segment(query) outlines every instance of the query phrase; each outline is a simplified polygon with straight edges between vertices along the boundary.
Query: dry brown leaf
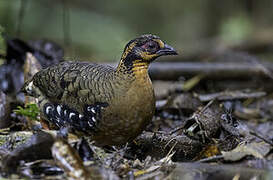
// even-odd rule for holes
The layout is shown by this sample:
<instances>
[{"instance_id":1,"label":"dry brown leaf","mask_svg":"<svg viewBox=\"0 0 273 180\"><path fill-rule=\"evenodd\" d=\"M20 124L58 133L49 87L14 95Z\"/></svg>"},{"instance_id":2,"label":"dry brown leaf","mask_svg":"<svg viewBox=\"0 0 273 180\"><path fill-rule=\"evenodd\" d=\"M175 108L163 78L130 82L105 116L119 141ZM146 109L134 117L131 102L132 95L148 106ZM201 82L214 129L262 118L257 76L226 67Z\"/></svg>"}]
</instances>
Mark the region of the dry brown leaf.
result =
<instances>
[{"instance_id":1,"label":"dry brown leaf","mask_svg":"<svg viewBox=\"0 0 273 180\"><path fill-rule=\"evenodd\" d=\"M222 151L221 153L222 153L225 160L233 161L237 161L243 158L248 155L251 155L257 158L263 159L265 155L267 155L272 148L270 145L264 142L258 142L260 143L254 142L253 143L245 144L247 143L241 144L240 144L234 149L230 151L226 152Z\"/></svg>"}]
</instances>

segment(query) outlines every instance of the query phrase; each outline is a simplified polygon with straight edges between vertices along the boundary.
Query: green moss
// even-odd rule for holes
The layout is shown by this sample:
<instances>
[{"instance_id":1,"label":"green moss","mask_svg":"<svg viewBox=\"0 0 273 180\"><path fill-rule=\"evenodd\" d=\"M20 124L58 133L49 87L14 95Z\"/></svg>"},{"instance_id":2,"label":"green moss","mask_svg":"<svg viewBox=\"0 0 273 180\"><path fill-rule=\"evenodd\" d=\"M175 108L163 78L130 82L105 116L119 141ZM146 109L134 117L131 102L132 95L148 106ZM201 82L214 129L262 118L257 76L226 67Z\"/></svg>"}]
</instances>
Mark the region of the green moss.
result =
<instances>
[{"instance_id":1,"label":"green moss","mask_svg":"<svg viewBox=\"0 0 273 180\"><path fill-rule=\"evenodd\" d=\"M26 104L24 108L23 108L20 106L16 107L19 109L14 110L15 113L19 115L22 115L28 117L33 120L38 120L39 110L39 109L36 104Z\"/></svg>"}]
</instances>

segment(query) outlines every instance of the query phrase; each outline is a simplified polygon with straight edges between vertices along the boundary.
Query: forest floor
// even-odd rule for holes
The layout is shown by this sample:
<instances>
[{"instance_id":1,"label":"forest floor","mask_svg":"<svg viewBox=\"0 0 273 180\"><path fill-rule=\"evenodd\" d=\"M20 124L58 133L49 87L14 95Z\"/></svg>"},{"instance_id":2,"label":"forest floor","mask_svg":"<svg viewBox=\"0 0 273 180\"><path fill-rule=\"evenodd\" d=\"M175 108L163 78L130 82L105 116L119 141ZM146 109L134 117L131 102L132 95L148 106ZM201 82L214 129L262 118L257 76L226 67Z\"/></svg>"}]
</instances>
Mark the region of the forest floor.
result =
<instances>
[{"instance_id":1,"label":"forest floor","mask_svg":"<svg viewBox=\"0 0 273 180\"><path fill-rule=\"evenodd\" d=\"M180 56L170 61L158 62L151 65L150 72L153 82L156 98L156 110L154 118L145 130L134 141L118 147L96 147L88 137L80 138L70 134L66 140L57 137L58 132L54 130L44 129L44 125L38 121L39 113L35 105L28 103L34 101L24 97L22 93L17 93L23 85L23 79L36 73L40 67L45 67L62 59L63 53L59 46L50 42L40 41L28 43L18 40L8 40L7 45L7 53L0 68L0 128L0 174L2 178L23 179L27 178L35 179L151 179L273 179L273 92L273 62L260 60L260 56L268 53L268 46L272 49L272 45L254 47L260 51L254 54L253 47L244 46L246 48L232 48L218 52L208 51L204 53L199 52L194 55L187 57Z\"/></svg>"}]
</instances>

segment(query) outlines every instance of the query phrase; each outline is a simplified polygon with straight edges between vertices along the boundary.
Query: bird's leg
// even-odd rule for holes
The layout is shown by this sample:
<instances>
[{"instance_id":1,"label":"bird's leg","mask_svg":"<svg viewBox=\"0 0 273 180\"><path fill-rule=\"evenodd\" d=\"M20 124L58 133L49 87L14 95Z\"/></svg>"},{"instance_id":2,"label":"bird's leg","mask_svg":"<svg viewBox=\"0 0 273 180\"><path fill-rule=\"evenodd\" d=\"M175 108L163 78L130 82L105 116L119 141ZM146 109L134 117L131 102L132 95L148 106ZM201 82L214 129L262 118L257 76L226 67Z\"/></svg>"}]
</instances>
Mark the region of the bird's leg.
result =
<instances>
[{"instance_id":1,"label":"bird's leg","mask_svg":"<svg viewBox=\"0 0 273 180\"><path fill-rule=\"evenodd\" d=\"M64 126L62 127L61 127L57 133L57 137L63 139L67 140L68 138L68 133L72 132L72 130L71 126Z\"/></svg>"}]
</instances>

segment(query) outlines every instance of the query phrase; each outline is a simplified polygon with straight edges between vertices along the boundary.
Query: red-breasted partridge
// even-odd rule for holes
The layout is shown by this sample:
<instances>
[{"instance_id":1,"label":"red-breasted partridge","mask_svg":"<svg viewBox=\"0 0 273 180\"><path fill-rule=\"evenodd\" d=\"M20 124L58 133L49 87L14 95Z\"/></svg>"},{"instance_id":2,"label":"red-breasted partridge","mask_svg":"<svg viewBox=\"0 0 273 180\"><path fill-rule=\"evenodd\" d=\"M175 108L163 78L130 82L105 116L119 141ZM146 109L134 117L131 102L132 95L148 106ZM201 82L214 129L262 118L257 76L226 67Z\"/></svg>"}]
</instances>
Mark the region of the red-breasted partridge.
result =
<instances>
[{"instance_id":1,"label":"red-breasted partridge","mask_svg":"<svg viewBox=\"0 0 273 180\"><path fill-rule=\"evenodd\" d=\"M24 84L24 90L26 94L37 98L39 107L41 112L41 116L58 127L70 127L77 132L81 132L86 135L90 136L100 145L120 145L132 140L141 133L146 126L151 120L155 111L155 98L152 84L148 74L148 68L150 63L160 56L171 55L175 55L178 53L173 48L165 43L158 37L154 35L143 35L133 40L126 45L120 61L116 68L104 65L82 62L70 62L66 61L42 70L35 74L33 78Z\"/></svg>"}]
</instances>

